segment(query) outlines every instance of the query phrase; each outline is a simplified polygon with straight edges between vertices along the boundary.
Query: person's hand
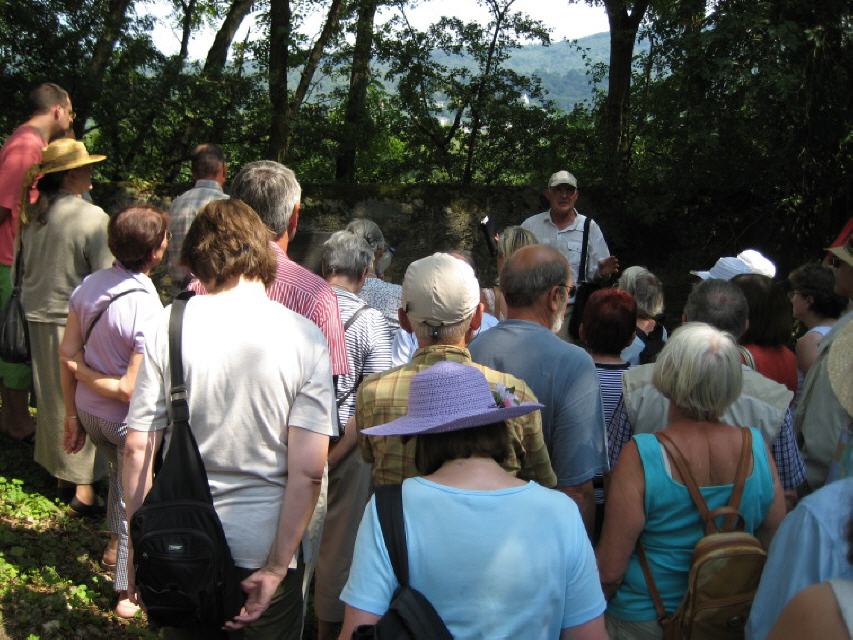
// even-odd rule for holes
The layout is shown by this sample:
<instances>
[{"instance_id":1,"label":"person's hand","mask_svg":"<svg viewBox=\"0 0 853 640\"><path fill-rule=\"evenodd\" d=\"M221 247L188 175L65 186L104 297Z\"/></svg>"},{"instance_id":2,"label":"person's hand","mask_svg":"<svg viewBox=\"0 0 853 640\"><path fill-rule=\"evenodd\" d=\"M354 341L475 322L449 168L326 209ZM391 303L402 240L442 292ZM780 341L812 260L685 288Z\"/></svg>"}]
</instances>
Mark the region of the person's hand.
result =
<instances>
[{"instance_id":1,"label":"person's hand","mask_svg":"<svg viewBox=\"0 0 853 640\"><path fill-rule=\"evenodd\" d=\"M66 453L72 454L80 451L84 446L86 438L86 434L80 425L76 416L66 416L64 420L64 428L63 447Z\"/></svg>"},{"instance_id":2,"label":"person's hand","mask_svg":"<svg viewBox=\"0 0 853 640\"><path fill-rule=\"evenodd\" d=\"M598 272L601 279L606 279L618 272L620 267L618 258L614 256L610 256L603 259L598 262Z\"/></svg>"},{"instance_id":3,"label":"person's hand","mask_svg":"<svg viewBox=\"0 0 853 640\"><path fill-rule=\"evenodd\" d=\"M226 622L224 626L226 630L237 630L257 620L268 607L273 595L278 588L286 573L286 568L283 575L280 571L262 568L248 576L241 584L248 597L239 615L234 617L231 621Z\"/></svg>"}]
</instances>

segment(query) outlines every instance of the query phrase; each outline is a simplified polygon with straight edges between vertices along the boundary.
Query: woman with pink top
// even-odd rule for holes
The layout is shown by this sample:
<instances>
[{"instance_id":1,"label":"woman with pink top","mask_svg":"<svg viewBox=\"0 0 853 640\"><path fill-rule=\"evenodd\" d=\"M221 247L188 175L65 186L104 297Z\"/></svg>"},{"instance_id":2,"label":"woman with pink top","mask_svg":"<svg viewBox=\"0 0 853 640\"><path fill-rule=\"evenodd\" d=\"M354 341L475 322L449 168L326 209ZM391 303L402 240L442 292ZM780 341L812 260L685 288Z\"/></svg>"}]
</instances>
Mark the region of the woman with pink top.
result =
<instances>
[{"instance_id":1,"label":"woman with pink top","mask_svg":"<svg viewBox=\"0 0 853 640\"><path fill-rule=\"evenodd\" d=\"M65 407L64 448L69 453L79 452L88 436L110 463L108 511L111 540L102 558L102 564L115 570L114 587L118 594L117 615L124 618L133 617L139 608L127 598L127 523L120 479L120 467L126 432L126 419L129 402L143 358L145 336L155 326L162 309L161 301L148 274L161 261L167 245L168 216L154 207L144 205L129 207L111 218L108 227L109 247L116 259L112 267L92 273L71 294L65 334L60 346L61 378Z\"/></svg>"}]
</instances>

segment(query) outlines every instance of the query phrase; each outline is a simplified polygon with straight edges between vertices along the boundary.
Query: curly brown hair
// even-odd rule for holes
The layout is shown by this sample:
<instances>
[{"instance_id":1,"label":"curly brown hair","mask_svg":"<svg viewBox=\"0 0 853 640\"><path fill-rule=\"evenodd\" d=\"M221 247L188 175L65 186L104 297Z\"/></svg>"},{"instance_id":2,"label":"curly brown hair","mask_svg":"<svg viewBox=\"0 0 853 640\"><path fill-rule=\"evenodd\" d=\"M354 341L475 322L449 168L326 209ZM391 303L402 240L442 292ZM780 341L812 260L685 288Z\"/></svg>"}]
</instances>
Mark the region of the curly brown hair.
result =
<instances>
[{"instance_id":1,"label":"curly brown hair","mask_svg":"<svg viewBox=\"0 0 853 640\"><path fill-rule=\"evenodd\" d=\"M259 279L267 286L275 279L276 259L270 244L272 237L269 230L254 211L240 200L232 198L210 202L200 210L188 231L181 250L181 262L203 283L219 286L237 276Z\"/></svg>"}]
</instances>

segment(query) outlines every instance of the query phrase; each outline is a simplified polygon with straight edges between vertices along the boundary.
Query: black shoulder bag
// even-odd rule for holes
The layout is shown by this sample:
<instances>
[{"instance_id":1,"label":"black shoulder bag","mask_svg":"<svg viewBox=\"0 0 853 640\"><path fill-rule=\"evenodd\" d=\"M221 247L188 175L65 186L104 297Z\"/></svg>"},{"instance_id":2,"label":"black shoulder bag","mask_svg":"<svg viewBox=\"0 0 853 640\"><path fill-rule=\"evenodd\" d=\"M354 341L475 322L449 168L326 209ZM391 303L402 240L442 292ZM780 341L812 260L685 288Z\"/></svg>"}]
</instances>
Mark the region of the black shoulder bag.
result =
<instances>
[{"instance_id":1,"label":"black shoulder bag","mask_svg":"<svg viewBox=\"0 0 853 640\"><path fill-rule=\"evenodd\" d=\"M171 434L169 446L151 489L129 524L133 547L136 584L150 623L158 627L162 626L217 630L239 613L245 598L220 520L214 508L203 461L189 424L189 409L184 381L181 347L182 319L188 296L184 294L173 302L169 326Z\"/></svg>"},{"instance_id":2,"label":"black shoulder bag","mask_svg":"<svg viewBox=\"0 0 853 640\"><path fill-rule=\"evenodd\" d=\"M403 516L402 485L379 485L374 493L376 507L385 543L399 586L393 596L387 611L375 625L365 625L358 627L353 635L353 640L452 640L452 636L435 609L423 594L409 586L407 545Z\"/></svg>"},{"instance_id":3,"label":"black shoulder bag","mask_svg":"<svg viewBox=\"0 0 853 640\"><path fill-rule=\"evenodd\" d=\"M0 358L9 363L28 363L31 359L28 327L21 299L21 285L23 273L23 244L21 239L15 263L15 274L13 288L10 298L0 313ZM19 234L23 231L19 230Z\"/></svg>"},{"instance_id":4,"label":"black shoulder bag","mask_svg":"<svg viewBox=\"0 0 853 640\"><path fill-rule=\"evenodd\" d=\"M592 281L587 281L586 276L590 227L592 220L589 216L585 218L583 230L581 256L578 271L578 280L573 309L567 332L574 342L579 340L579 328L581 323L585 305L590 296L597 290L601 288L601 285Z\"/></svg>"}]
</instances>

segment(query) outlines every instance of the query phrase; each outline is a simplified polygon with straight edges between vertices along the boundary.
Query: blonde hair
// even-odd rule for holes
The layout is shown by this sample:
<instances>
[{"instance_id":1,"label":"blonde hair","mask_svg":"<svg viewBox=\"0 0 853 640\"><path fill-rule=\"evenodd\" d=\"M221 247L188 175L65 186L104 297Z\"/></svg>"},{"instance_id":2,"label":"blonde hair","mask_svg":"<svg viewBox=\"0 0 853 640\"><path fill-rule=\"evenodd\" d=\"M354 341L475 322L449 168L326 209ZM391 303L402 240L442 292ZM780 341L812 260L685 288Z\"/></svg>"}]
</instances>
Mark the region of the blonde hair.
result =
<instances>
[{"instance_id":1,"label":"blonde hair","mask_svg":"<svg viewBox=\"0 0 853 640\"><path fill-rule=\"evenodd\" d=\"M537 239L533 233L519 226L509 226L502 231L497 240L497 252L500 257L507 258L520 248L537 243Z\"/></svg>"},{"instance_id":2,"label":"blonde hair","mask_svg":"<svg viewBox=\"0 0 853 640\"><path fill-rule=\"evenodd\" d=\"M655 364L652 379L654 386L686 416L695 420L716 421L740 395L742 388L742 367L736 342L731 335L702 322L690 322L677 329L666 343Z\"/></svg>"}]
</instances>

